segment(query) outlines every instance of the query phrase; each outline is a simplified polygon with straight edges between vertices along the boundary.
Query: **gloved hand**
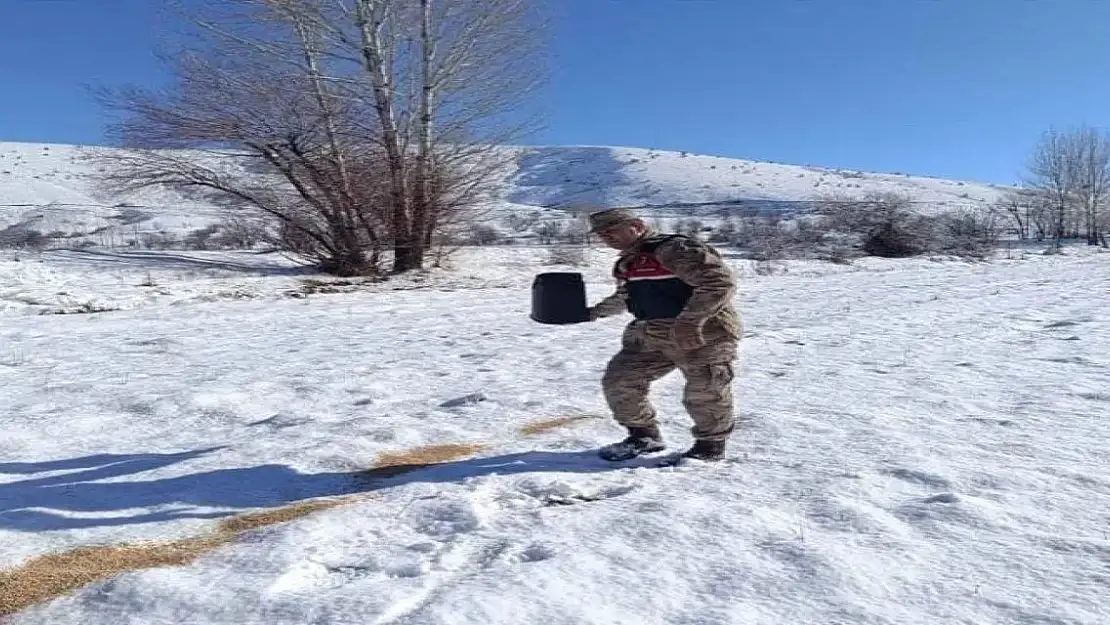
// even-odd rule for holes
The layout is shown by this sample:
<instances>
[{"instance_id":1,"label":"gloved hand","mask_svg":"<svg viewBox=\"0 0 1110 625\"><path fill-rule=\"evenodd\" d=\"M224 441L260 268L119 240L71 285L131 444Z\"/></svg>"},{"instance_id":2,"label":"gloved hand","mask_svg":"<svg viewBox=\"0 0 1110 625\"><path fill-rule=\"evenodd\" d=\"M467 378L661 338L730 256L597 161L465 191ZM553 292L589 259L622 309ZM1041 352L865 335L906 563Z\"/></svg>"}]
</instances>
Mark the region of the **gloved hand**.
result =
<instances>
[{"instance_id":1,"label":"gloved hand","mask_svg":"<svg viewBox=\"0 0 1110 625\"><path fill-rule=\"evenodd\" d=\"M678 349L686 351L693 350L706 344L702 333L701 324L696 322L680 320L674 323L671 330L671 339L673 343Z\"/></svg>"}]
</instances>

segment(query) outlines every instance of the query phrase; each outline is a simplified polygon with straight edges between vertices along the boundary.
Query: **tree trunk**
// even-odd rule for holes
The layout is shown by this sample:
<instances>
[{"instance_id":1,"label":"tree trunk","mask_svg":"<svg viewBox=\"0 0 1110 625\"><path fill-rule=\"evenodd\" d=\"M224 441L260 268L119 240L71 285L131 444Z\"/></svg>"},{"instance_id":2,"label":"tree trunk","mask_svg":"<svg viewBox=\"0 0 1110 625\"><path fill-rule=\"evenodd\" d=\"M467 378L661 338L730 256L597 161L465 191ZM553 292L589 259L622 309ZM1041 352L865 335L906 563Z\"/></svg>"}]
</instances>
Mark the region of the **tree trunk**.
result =
<instances>
[{"instance_id":1,"label":"tree trunk","mask_svg":"<svg viewBox=\"0 0 1110 625\"><path fill-rule=\"evenodd\" d=\"M409 215L410 208L406 182L406 157L403 151L394 108L392 83L387 70L381 35L384 19L384 6L381 0L359 0L356 6L357 19L362 39L361 51L364 66L371 77L374 95L374 105L382 130L382 143L385 151L390 182L391 218L394 253L393 273L399 273L418 268L423 264L419 253L415 254L411 245L412 225Z\"/></svg>"},{"instance_id":2,"label":"tree trunk","mask_svg":"<svg viewBox=\"0 0 1110 625\"><path fill-rule=\"evenodd\" d=\"M434 80L432 65L435 55L435 43L431 25L431 0L420 0L421 18L421 96L418 115L418 151L416 159L416 186L413 207L412 234L410 241L412 246L410 263L419 263L414 269L422 267L425 248L428 240L429 228L434 222L434 213L438 208L432 197L431 186L433 150L432 127L433 122Z\"/></svg>"}]
</instances>

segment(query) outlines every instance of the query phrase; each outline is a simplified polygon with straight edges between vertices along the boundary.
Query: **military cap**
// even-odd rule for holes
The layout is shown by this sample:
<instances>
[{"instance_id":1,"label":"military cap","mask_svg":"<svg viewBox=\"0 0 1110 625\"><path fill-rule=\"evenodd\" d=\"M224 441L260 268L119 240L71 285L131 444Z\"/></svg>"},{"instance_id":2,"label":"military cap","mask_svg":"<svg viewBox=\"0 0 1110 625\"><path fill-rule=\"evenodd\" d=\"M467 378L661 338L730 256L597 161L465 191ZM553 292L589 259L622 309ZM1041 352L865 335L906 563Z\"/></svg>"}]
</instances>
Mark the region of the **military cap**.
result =
<instances>
[{"instance_id":1,"label":"military cap","mask_svg":"<svg viewBox=\"0 0 1110 625\"><path fill-rule=\"evenodd\" d=\"M589 215L590 233L595 234L615 226L641 219L632 210L625 208L616 208L593 213Z\"/></svg>"}]
</instances>

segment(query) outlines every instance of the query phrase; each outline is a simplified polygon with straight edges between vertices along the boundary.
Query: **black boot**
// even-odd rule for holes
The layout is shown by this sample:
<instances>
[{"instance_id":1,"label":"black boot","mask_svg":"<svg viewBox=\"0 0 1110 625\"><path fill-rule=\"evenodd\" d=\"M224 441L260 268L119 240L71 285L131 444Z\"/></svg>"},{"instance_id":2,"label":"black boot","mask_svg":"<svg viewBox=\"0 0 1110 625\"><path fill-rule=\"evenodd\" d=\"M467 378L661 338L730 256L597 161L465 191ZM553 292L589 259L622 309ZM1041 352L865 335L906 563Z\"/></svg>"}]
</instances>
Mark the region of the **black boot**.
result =
<instances>
[{"instance_id":1,"label":"black boot","mask_svg":"<svg viewBox=\"0 0 1110 625\"><path fill-rule=\"evenodd\" d=\"M691 448L684 453L682 457L698 460L707 461L718 461L723 459L726 446L726 441L711 441L698 439Z\"/></svg>"},{"instance_id":2,"label":"black boot","mask_svg":"<svg viewBox=\"0 0 1110 625\"><path fill-rule=\"evenodd\" d=\"M619 442L604 446L599 451L599 456L608 461L621 461L631 459L643 454L657 452L666 448L660 431L657 426L639 428L628 428L629 436Z\"/></svg>"}]
</instances>

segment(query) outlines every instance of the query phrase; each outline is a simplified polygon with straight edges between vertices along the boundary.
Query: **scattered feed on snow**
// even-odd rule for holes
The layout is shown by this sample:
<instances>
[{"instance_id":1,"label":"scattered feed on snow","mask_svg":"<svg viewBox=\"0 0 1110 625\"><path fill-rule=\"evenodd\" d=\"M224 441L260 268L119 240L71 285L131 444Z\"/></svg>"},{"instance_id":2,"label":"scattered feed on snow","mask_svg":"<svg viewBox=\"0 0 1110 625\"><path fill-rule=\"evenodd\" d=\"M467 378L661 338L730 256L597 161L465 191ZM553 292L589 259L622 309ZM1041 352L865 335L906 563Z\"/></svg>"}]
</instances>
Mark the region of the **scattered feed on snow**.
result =
<instances>
[{"instance_id":1,"label":"scattered feed on snow","mask_svg":"<svg viewBox=\"0 0 1110 625\"><path fill-rule=\"evenodd\" d=\"M82 547L71 551L38 557L15 569L0 572L0 616L13 614L28 607L71 592L91 583L104 580L124 572L166 566L178 566L188 564L204 553L231 543L244 533L259 528L286 522L349 502L355 497L326 500L304 501L271 510L237 516L220 522L215 532L209 535L167 542L131 545Z\"/></svg>"},{"instance_id":2,"label":"scattered feed on snow","mask_svg":"<svg viewBox=\"0 0 1110 625\"><path fill-rule=\"evenodd\" d=\"M529 436L537 435L564 428L584 420L596 419L598 417L591 415L578 415L541 420L532 422L521 427L519 431L522 435Z\"/></svg>"},{"instance_id":3,"label":"scattered feed on snow","mask_svg":"<svg viewBox=\"0 0 1110 625\"><path fill-rule=\"evenodd\" d=\"M369 477L389 477L470 456L486 448L484 444L460 444L450 443L424 446L402 451L381 453L375 467L366 472Z\"/></svg>"}]
</instances>

